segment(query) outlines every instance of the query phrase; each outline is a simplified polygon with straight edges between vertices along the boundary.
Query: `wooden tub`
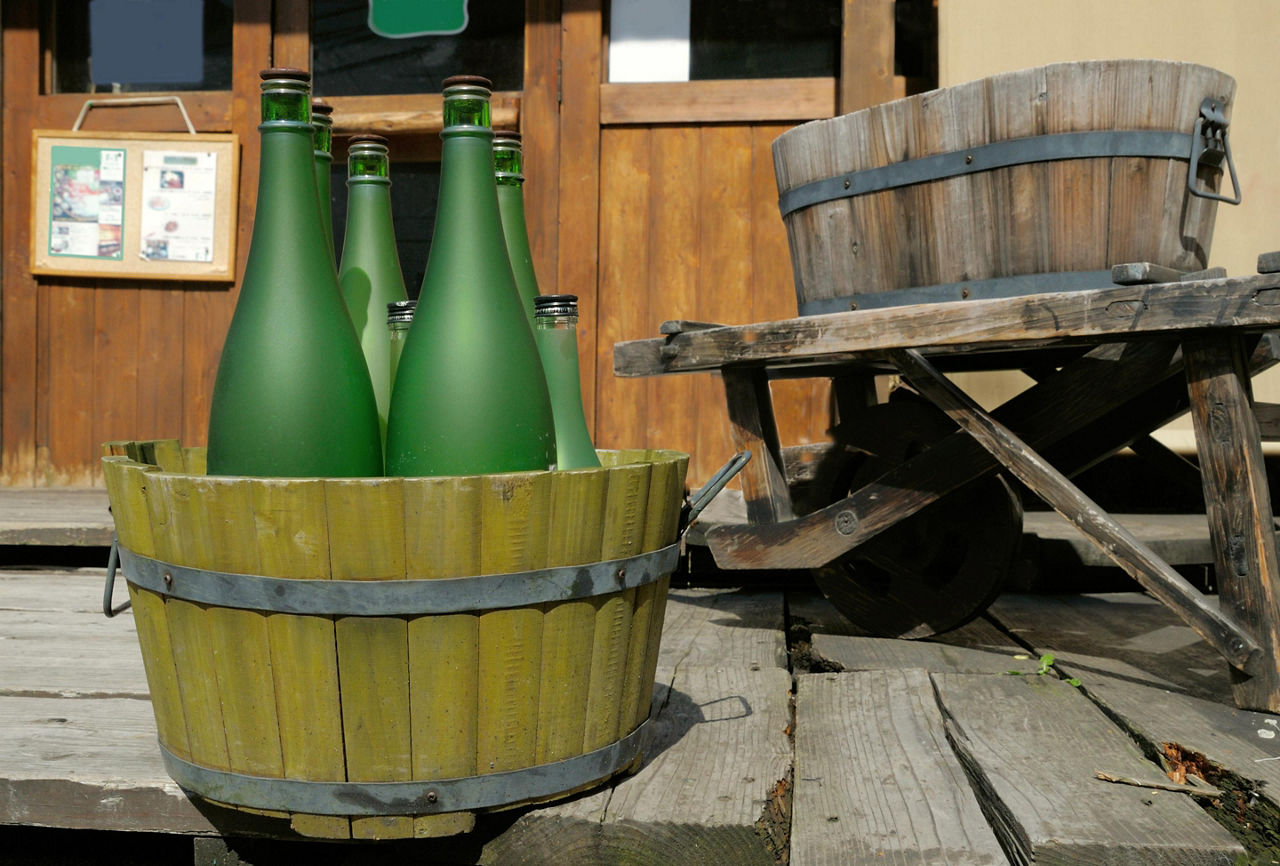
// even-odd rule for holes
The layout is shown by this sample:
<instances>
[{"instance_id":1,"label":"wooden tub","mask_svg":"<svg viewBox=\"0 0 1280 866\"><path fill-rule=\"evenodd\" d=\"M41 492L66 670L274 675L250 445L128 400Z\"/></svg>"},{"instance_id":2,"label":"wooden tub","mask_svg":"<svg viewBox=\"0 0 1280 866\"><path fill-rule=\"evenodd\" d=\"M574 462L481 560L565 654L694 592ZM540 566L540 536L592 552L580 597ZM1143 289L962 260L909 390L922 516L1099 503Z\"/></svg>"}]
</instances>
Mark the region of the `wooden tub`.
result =
<instances>
[{"instance_id":1,"label":"wooden tub","mask_svg":"<svg viewBox=\"0 0 1280 866\"><path fill-rule=\"evenodd\" d=\"M1213 111L1222 121L1222 144L1235 86L1231 77L1205 66L1156 60L1111 60L1064 63L1013 72L901 99L835 118L807 123L783 133L773 144L776 180L788 235L800 313L813 314L913 303L993 297L1110 286L1110 267L1119 263L1150 262L1188 272L1206 268L1217 202L1188 192L1188 168L1201 111ZM1197 190L1219 195L1223 164L1213 147L1192 173Z\"/></svg>"},{"instance_id":2,"label":"wooden tub","mask_svg":"<svg viewBox=\"0 0 1280 866\"><path fill-rule=\"evenodd\" d=\"M676 533L688 455L667 451L601 451L602 469L438 478L294 479L212 477L204 475L203 450L160 443L110 443L104 471L166 767L183 787L213 802L289 819L298 833L323 838L387 838L442 835L470 830L476 811L553 798L592 785L636 763L640 727L647 720L668 583L676 561Z\"/></svg>"}]
</instances>

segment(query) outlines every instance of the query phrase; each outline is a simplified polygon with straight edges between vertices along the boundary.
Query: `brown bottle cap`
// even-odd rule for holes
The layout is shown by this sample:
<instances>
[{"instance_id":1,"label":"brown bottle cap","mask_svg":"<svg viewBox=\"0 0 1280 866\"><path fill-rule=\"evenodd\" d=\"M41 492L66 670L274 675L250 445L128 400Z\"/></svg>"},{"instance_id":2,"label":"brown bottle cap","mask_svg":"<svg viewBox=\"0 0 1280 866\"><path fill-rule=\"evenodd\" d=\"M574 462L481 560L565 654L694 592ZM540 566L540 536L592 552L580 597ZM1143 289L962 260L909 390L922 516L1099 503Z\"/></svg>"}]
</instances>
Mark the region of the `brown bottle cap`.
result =
<instances>
[{"instance_id":1,"label":"brown bottle cap","mask_svg":"<svg viewBox=\"0 0 1280 866\"><path fill-rule=\"evenodd\" d=\"M260 71L260 78L264 80L277 79L292 79L301 81L310 82L311 78L311 74L307 71L299 68L291 67L274 67Z\"/></svg>"},{"instance_id":2,"label":"brown bottle cap","mask_svg":"<svg viewBox=\"0 0 1280 866\"><path fill-rule=\"evenodd\" d=\"M354 144L362 142L367 142L376 144L387 145L389 140L384 136L371 133L357 133L348 138L349 144Z\"/></svg>"},{"instance_id":3,"label":"brown bottle cap","mask_svg":"<svg viewBox=\"0 0 1280 866\"><path fill-rule=\"evenodd\" d=\"M499 138L504 139L512 140L516 142L521 142L521 133L515 130L501 129L495 129L494 134L495 139Z\"/></svg>"},{"instance_id":4,"label":"brown bottle cap","mask_svg":"<svg viewBox=\"0 0 1280 866\"><path fill-rule=\"evenodd\" d=\"M468 85L479 86L492 91L492 84L491 80L483 76L475 75L453 75L444 79L442 87L444 89L456 86Z\"/></svg>"},{"instance_id":5,"label":"brown bottle cap","mask_svg":"<svg viewBox=\"0 0 1280 866\"><path fill-rule=\"evenodd\" d=\"M327 115L331 115L335 108L329 103L324 100L319 98L314 98L311 104L312 112Z\"/></svg>"}]
</instances>

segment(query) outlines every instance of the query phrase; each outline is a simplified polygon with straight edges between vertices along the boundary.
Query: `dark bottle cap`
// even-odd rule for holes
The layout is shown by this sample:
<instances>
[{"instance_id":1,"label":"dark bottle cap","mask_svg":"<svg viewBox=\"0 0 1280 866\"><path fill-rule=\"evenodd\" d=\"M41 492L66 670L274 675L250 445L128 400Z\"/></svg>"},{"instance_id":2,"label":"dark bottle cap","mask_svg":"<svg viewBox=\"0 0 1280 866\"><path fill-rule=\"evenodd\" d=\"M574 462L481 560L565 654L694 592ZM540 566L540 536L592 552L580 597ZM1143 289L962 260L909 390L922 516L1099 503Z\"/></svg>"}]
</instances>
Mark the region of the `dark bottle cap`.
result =
<instances>
[{"instance_id":1,"label":"dark bottle cap","mask_svg":"<svg viewBox=\"0 0 1280 866\"><path fill-rule=\"evenodd\" d=\"M534 298L535 317L572 316L578 316L578 296L573 294L554 294L550 295L539 295Z\"/></svg>"},{"instance_id":2,"label":"dark bottle cap","mask_svg":"<svg viewBox=\"0 0 1280 866\"><path fill-rule=\"evenodd\" d=\"M291 67L275 67L263 70L259 72L261 80L282 79L290 79L308 82L311 80L311 74L307 71L299 68Z\"/></svg>"},{"instance_id":3,"label":"dark bottle cap","mask_svg":"<svg viewBox=\"0 0 1280 866\"><path fill-rule=\"evenodd\" d=\"M350 145L361 143L372 143L387 146L389 142L388 138L384 136L372 133L358 133L349 137L348 141Z\"/></svg>"},{"instance_id":4,"label":"dark bottle cap","mask_svg":"<svg viewBox=\"0 0 1280 866\"><path fill-rule=\"evenodd\" d=\"M407 322L412 320L416 306L417 301L412 299L395 301L387 303L387 319L388 323L397 322Z\"/></svg>"},{"instance_id":5,"label":"dark bottle cap","mask_svg":"<svg viewBox=\"0 0 1280 866\"><path fill-rule=\"evenodd\" d=\"M458 86L477 86L492 91L492 81L486 77L477 75L454 75L445 78L442 85L442 89L446 89Z\"/></svg>"},{"instance_id":6,"label":"dark bottle cap","mask_svg":"<svg viewBox=\"0 0 1280 866\"><path fill-rule=\"evenodd\" d=\"M311 106L313 115L317 114L330 115L334 112L334 106L321 98L316 98L312 100Z\"/></svg>"},{"instance_id":7,"label":"dark bottle cap","mask_svg":"<svg viewBox=\"0 0 1280 866\"><path fill-rule=\"evenodd\" d=\"M515 130L501 129L495 129L494 132L495 139L505 139L519 143L523 140L520 132Z\"/></svg>"}]
</instances>

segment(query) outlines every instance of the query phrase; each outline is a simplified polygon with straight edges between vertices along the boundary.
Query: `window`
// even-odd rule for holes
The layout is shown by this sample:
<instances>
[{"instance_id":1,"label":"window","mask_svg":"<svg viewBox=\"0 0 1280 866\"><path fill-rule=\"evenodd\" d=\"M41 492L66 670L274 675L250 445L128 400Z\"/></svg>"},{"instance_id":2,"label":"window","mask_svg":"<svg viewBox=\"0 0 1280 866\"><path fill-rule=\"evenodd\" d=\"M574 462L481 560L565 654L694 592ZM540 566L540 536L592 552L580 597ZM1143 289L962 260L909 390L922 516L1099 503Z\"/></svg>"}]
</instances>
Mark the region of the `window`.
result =
<instances>
[{"instance_id":1,"label":"window","mask_svg":"<svg viewBox=\"0 0 1280 866\"><path fill-rule=\"evenodd\" d=\"M316 0L313 4L313 82L316 95L337 96L440 92L444 78L456 74L476 74L491 78L495 90L521 90L523 79L524 0L486 0L468 3L468 24L462 32L455 35L386 38L369 30L369 0Z\"/></svg>"},{"instance_id":2,"label":"window","mask_svg":"<svg viewBox=\"0 0 1280 866\"><path fill-rule=\"evenodd\" d=\"M50 5L53 63L52 93L226 90L231 88L232 0L56 0Z\"/></svg>"}]
</instances>

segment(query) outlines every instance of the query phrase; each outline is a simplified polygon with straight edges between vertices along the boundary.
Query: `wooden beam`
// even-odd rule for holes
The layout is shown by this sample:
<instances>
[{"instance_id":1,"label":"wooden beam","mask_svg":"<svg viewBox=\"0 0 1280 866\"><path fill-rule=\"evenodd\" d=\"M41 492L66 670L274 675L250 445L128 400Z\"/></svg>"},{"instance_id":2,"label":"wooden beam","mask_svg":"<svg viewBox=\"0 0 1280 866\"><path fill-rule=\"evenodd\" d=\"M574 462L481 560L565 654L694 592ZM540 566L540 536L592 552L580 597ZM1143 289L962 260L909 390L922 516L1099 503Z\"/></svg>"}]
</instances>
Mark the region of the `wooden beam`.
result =
<instances>
[{"instance_id":1,"label":"wooden beam","mask_svg":"<svg viewBox=\"0 0 1280 866\"><path fill-rule=\"evenodd\" d=\"M550 284L558 292L578 295L580 309L597 310L600 200L600 88L602 60L602 0L562 0L561 83L557 237L558 241L557 270ZM592 315L580 319L578 332L580 359L590 359L581 365L584 411L589 425L596 431L597 325Z\"/></svg>"},{"instance_id":2,"label":"wooden beam","mask_svg":"<svg viewBox=\"0 0 1280 866\"><path fill-rule=\"evenodd\" d=\"M751 370L725 370L723 377L734 446L738 452L751 451L753 458L740 475L749 523L770 523L791 519L794 515L785 476L767 375L760 369Z\"/></svg>"},{"instance_id":3,"label":"wooden beam","mask_svg":"<svg viewBox=\"0 0 1280 866\"><path fill-rule=\"evenodd\" d=\"M894 71L895 0L844 0L842 23L838 106L840 115L892 100L896 94Z\"/></svg>"},{"instance_id":4,"label":"wooden beam","mask_svg":"<svg viewBox=\"0 0 1280 866\"><path fill-rule=\"evenodd\" d=\"M619 343L614 348L614 372L620 376L641 376L715 369L735 363L768 363L777 365L826 359L879 358L889 349L904 347L957 351L981 347L985 351L1110 340L1126 341L1138 334L1170 334L1193 328L1248 327L1263 330L1280 324L1280 275L1258 276L1022 296L1003 299L951 302L865 310L687 332L668 337Z\"/></svg>"},{"instance_id":5,"label":"wooden beam","mask_svg":"<svg viewBox=\"0 0 1280 866\"><path fill-rule=\"evenodd\" d=\"M443 127L443 97L439 94L396 94L375 96L333 96L325 99L334 106L334 135L348 135L365 132L371 132L384 135L423 134L438 135ZM516 129L520 121L520 94L516 92L497 92L491 96L491 120L494 128Z\"/></svg>"},{"instance_id":6,"label":"wooden beam","mask_svg":"<svg viewBox=\"0 0 1280 866\"><path fill-rule=\"evenodd\" d=\"M891 351L891 358L903 376L973 437L1021 481L1076 526L1127 573L1168 606L1236 668L1259 673L1264 661L1258 643L1229 616L1210 604L1190 583L1159 558L1148 546L1126 530L1007 427L994 419L930 364L918 351L908 349ZM1268 537L1275 538L1268 519Z\"/></svg>"},{"instance_id":7,"label":"wooden beam","mask_svg":"<svg viewBox=\"0 0 1280 866\"><path fill-rule=\"evenodd\" d=\"M1280 712L1280 568L1277 564L1275 533L1265 462L1252 406L1243 345L1238 337L1197 335L1184 342L1192 411L1222 609L1228 616L1238 619L1262 647L1263 661L1248 677L1232 671L1232 690L1238 707Z\"/></svg>"},{"instance_id":8,"label":"wooden beam","mask_svg":"<svg viewBox=\"0 0 1280 866\"><path fill-rule=\"evenodd\" d=\"M275 3L272 45L272 65L279 67L296 67L312 71L310 1L306 0L279 0ZM315 95L327 98L325 94L318 92Z\"/></svg>"},{"instance_id":9,"label":"wooden beam","mask_svg":"<svg viewBox=\"0 0 1280 866\"><path fill-rule=\"evenodd\" d=\"M602 84L600 88L600 124L605 125L671 123L760 122L770 121L797 122L834 116L836 104L836 81L830 78L803 78L799 79L733 80L716 80L670 83L646 83Z\"/></svg>"}]
</instances>

